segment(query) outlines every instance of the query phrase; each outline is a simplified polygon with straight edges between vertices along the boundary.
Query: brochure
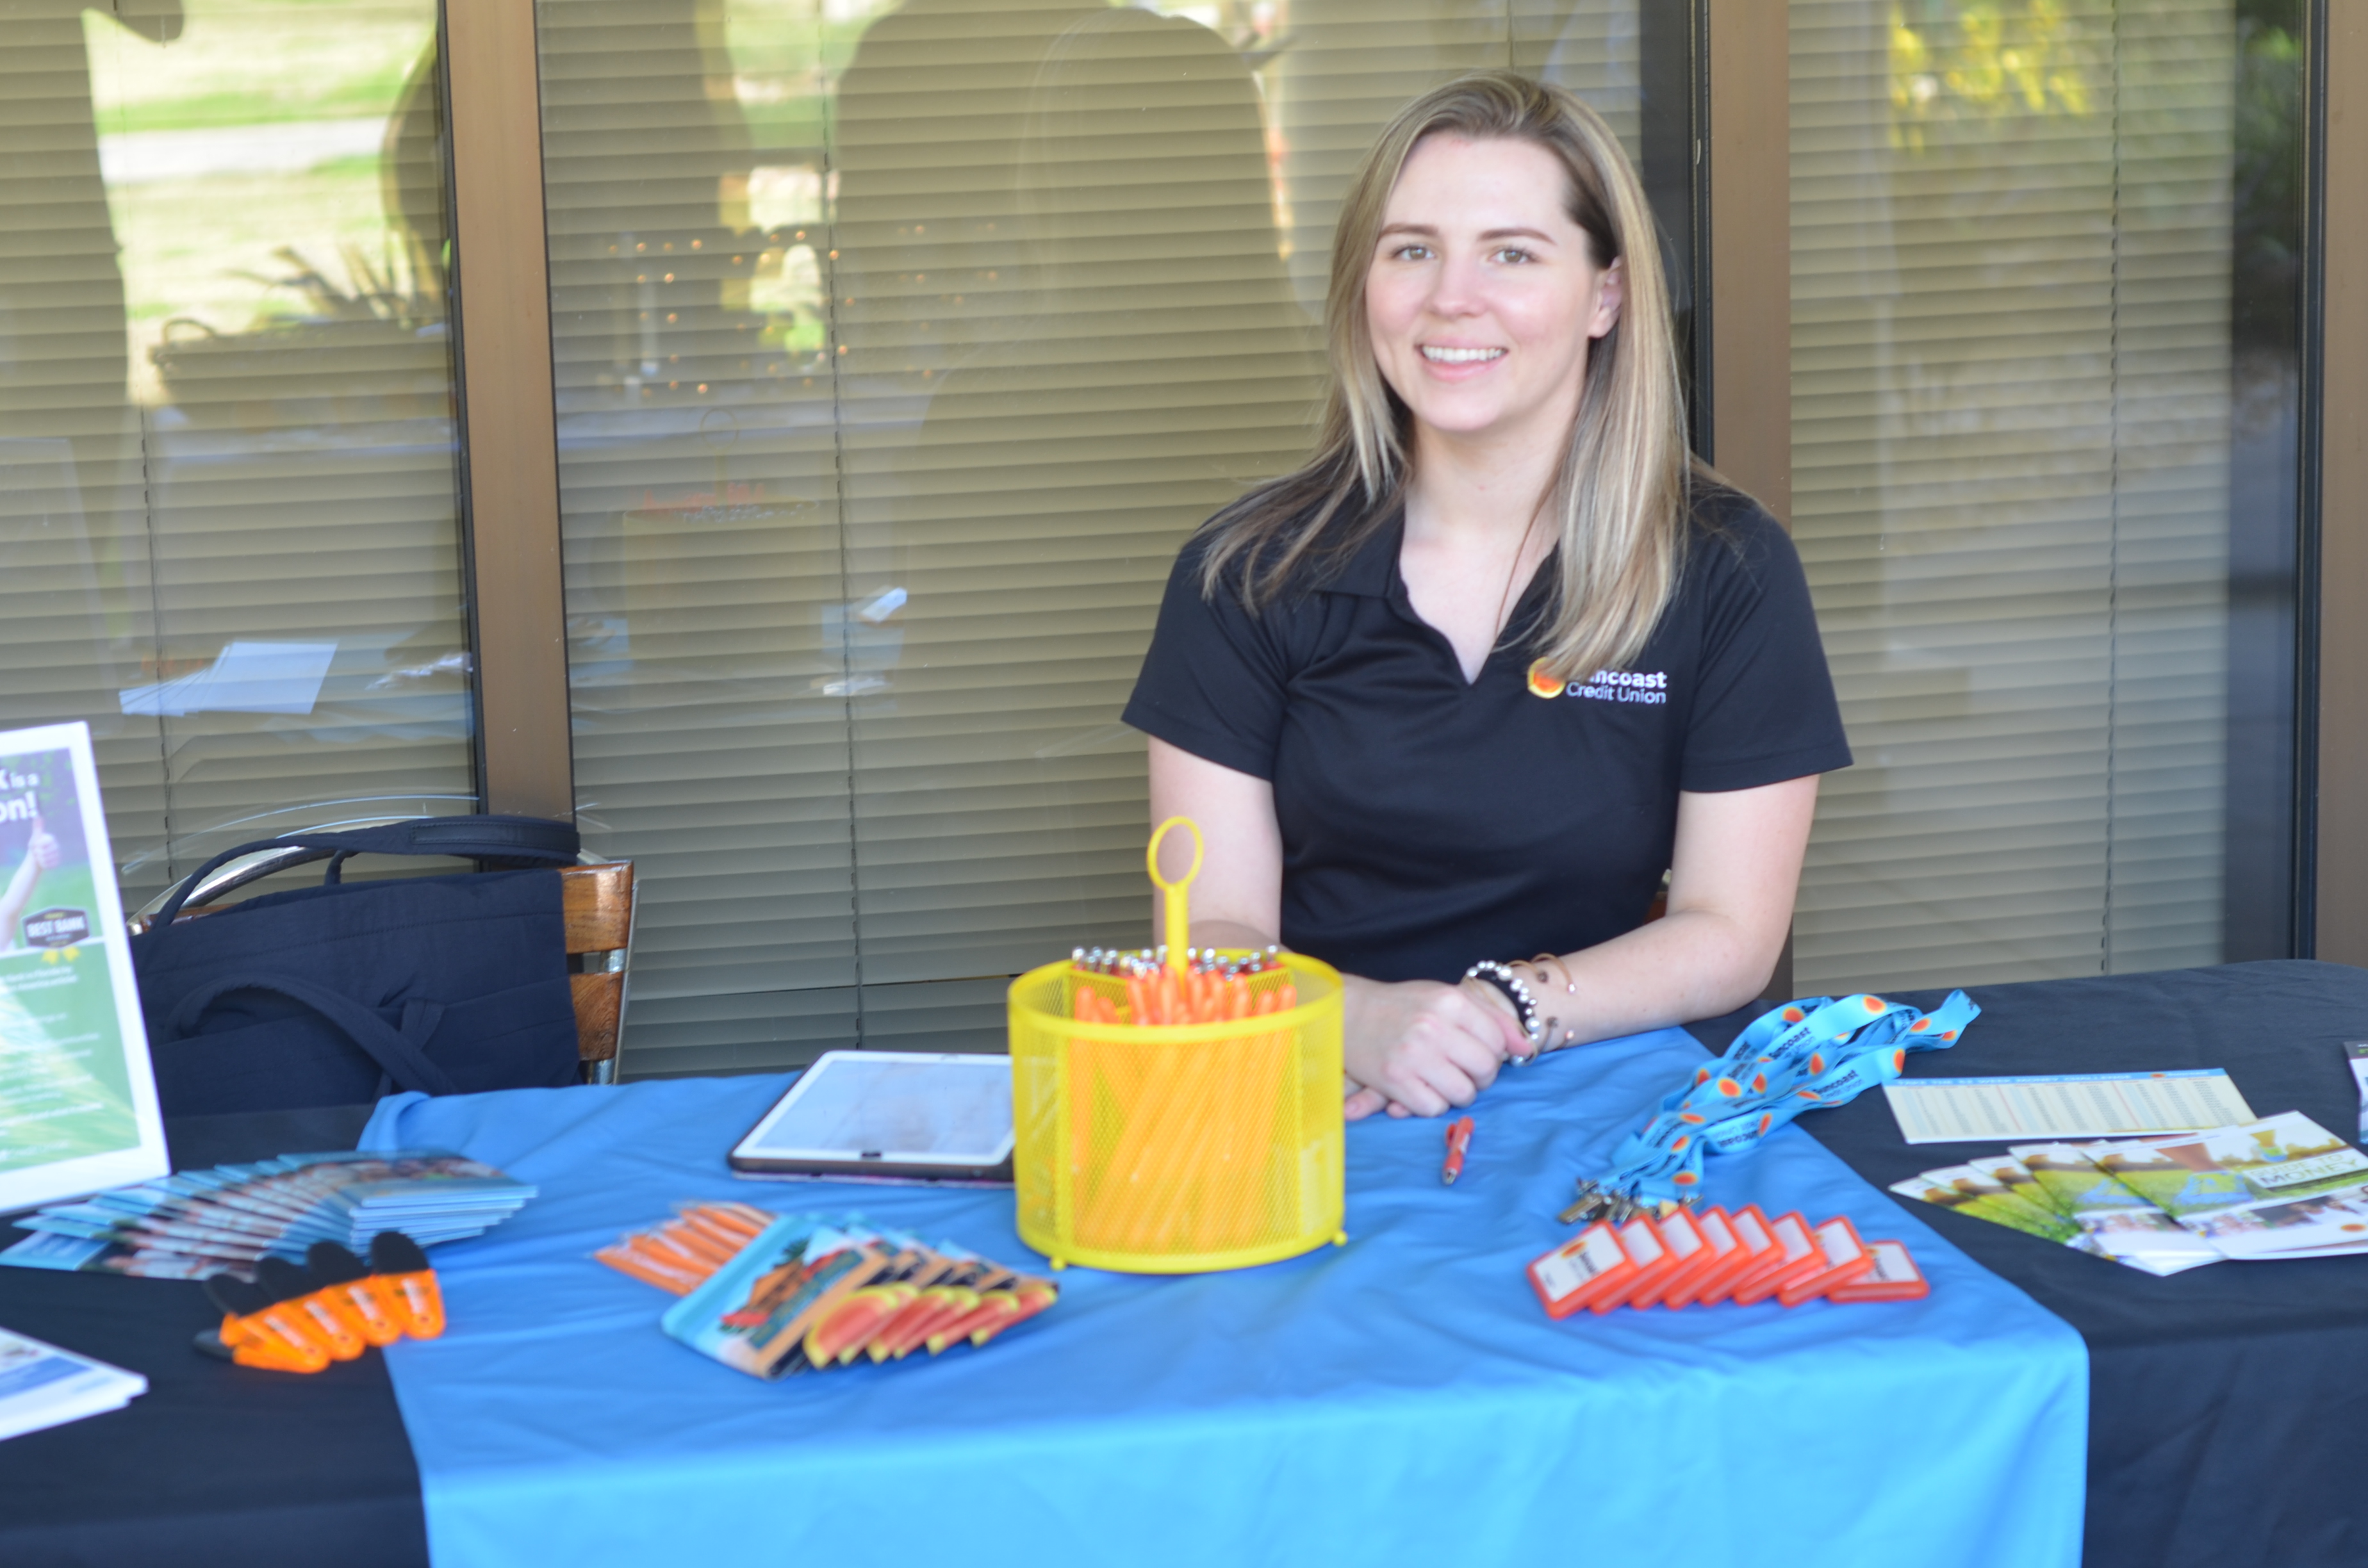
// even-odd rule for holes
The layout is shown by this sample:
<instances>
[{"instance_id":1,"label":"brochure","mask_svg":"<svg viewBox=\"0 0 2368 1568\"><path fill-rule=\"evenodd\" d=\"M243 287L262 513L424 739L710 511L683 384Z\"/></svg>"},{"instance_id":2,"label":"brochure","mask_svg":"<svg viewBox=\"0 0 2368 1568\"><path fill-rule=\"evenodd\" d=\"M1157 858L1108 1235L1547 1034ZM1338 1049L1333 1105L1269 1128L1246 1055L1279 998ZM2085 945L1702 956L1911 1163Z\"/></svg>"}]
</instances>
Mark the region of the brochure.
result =
<instances>
[{"instance_id":1,"label":"brochure","mask_svg":"<svg viewBox=\"0 0 2368 1568\"><path fill-rule=\"evenodd\" d=\"M0 733L0 1212L163 1176L169 1165L87 726L76 723Z\"/></svg>"},{"instance_id":2,"label":"brochure","mask_svg":"<svg viewBox=\"0 0 2368 1568\"><path fill-rule=\"evenodd\" d=\"M2098 1168L2084 1144L2021 1145L2013 1155L1986 1156L1960 1166L1944 1167L1892 1186L1892 1191L2031 1233L2157 1275L2166 1275L2220 1260L2209 1244Z\"/></svg>"},{"instance_id":3,"label":"brochure","mask_svg":"<svg viewBox=\"0 0 2368 1568\"><path fill-rule=\"evenodd\" d=\"M2343 1043L2348 1064L2354 1079L2358 1100L2358 1130L2362 1142L2368 1142L2368 1041L2348 1041Z\"/></svg>"},{"instance_id":4,"label":"brochure","mask_svg":"<svg viewBox=\"0 0 2368 1568\"><path fill-rule=\"evenodd\" d=\"M203 1278L224 1273L251 1281L257 1263L268 1255L300 1260L314 1242L332 1241L360 1254L381 1233L399 1231L423 1245L476 1235L508 1217L538 1190L483 1163L444 1150L381 1153L341 1152L284 1155L273 1160L180 1174L46 1208L13 1222L32 1234L0 1252L0 1265L176 1278Z\"/></svg>"},{"instance_id":5,"label":"brochure","mask_svg":"<svg viewBox=\"0 0 2368 1568\"><path fill-rule=\"evenodd\" d=\"M2151 1273L2164 1276L2220 1260L2208 1243L2181 1228L2176 1220L2097 1165L2096 1153L2104 1146L2092 1142L2012 1145L2009 1153L2029 1169L2038 1188L2081 1230L2083 1248Z\"/></svg>"},{"instance_id":6,"label":"brochure","mask_svg":"<svg viewBox=\"0 0 2368 1568\"><path fill-rule=\"evenodd\" d=\"M1987 1156L1893 1185L1894 1192L2054 1239L2159 1275L2226 1259L2268 1259L2368 1253L2368 1157L2299 1112L2291 1112L2197 1133L2174 1133L2141 1139L2014 1145L2008 1156ZM2052 1210L2056 1227L2032 1222L2032 1208Z\"/></svg>"},{"instance_id":7,"label":"brochure","mask_svg":"<svg viewBox=\"0 0 2368 1568\"><path fill-rule=\"evenodd\" d=\"M1892 1186L1891 1190L1925 1202L1967 1213L2059 1243L2070 1242L2081 1234L2079 1226L2044 1201L2020 1195L1991 1173L1970 1165L1930 1171ZM2029 1172L2016 1164L2023 1187L2036 1190Z\"/></svg>"},{"instance_id":8,"label":"brochure","mask_svg":"<svg viewBox=\"0 0 2368 1568\"><path fill-rule=\"evenodd\" d=\"M2141 1194L2226 1256L2243 1258L2368 1250L2368 1157L2297 1111L2191 1137L2153 1139L2107 1145L2098 1155L2099 1166L2133 1191Z\"/></svg>"},{"instance_id":9,"label":"brochure","mask_svg":"<svg viewBox=\"0 0 2368 1568\"><path fill-rule=\"evenodd\" d=\"M0 1440L120 1408L148 1390L146 1378L0 1328Z\"/></svg>"}]
</instances>

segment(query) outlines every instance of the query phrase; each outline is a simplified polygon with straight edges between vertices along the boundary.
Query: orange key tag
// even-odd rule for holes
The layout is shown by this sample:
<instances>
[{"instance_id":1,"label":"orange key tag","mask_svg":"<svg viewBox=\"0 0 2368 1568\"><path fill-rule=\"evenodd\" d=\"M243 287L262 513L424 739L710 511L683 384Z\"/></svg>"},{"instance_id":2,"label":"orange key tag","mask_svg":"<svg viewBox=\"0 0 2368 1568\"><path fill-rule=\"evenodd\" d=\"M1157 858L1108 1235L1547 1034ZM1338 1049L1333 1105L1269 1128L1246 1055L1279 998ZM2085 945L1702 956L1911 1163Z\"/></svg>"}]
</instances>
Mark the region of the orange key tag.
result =
<instances>
[{"instance_id":1,"label":"orange key tag","mask_svg":"<svg viewBox=\"0 0 2368 1568\"><path fill-rule=\"evenodd\" d=\"M1614 1227L1613 1233L1635 1270L1625 1280L1611 1286L1588 1302L1590 1311L1598 1314L1607 1313L1674 1268L1676 1261L1660 1240L1657 1230L1649 1219L1640 1215Z\"/></svg>"},{"instance_id":2,"label":"orange key tag","mask_svg":"<svg viewBox=\"0 0 2368 1568\"><path fill-rule=\"evenodd\" d=\"M1529 1263L1526 1273L1548 1316L1558 1321L1588 1305L1593 1297L1633 1274L1634 1269L1609 1225L1599 1221L1561 1245Z\"/></svg>"},{"instance_id":3,"label":"orange key tag","mask_svg":"<svg viewBox=\"0 0 2368 1568\"><path fill-rule=\"evenodd\" d=\"M1755 1204L1726 1213L1726 1222L1737 1246L1720 1267L1698 1286L1693 1299L1702 1305L1713 1305L1730 1300L1736 1289L1782 1255L1769 1229L1766 1216Z\"/></svg>"},{"instance_id":4,"label":"orange key tag","mask_svg":"<svg viewBox=\"0 0 2368 1568\"><path fill-rule=\"evenodd\" d=\"M1930 1284L1902 1243L1890 1240L1879 1240L1864 1244L1873 1258L1873 1267L1856 1279L1834 1286L1827 1292L1827 1299L1839 1303L1917 1300L1930 1295Z\"/></svg>"},{"instance_id":5,"label":"orange key tag","mask_svg":"<svg viewBox=\"0 0 2368 1568\"><path fill-rule=\"evenodd\" d=\"M1847 1285L1873 1269L1875 1258L1863 1245L1847 1217L1837 1217L1812 1229L1825 1267L1806 1278L1780 1289L1778 1296L1781 1304L1789 1308L1823 1296L1837 1285Z\"/></svg>"},{"instance_id":6,"label":"orange key tag","mask_svg":"<svg viewBox=\"0 0 2368 1568\"><path fill-rule=\"evenodd\" d=\"M1724 1210L1713 1206L1692 1215L1693 1223L1704 1244L1693 1266L1662 1293L1661 1304L1675 1311L1691 1303L1708 1285L1730 1269L1738 1245Z\"/></svg>"},{"instance_id":7,"label":"orange key tag","mask_svg":"<svg viewBox=\"0 0 2368 1568\"><path fill-rule=\"evenodd\" d=\"M1654 1279L1640 1286L1629 1298L1629 1306L1645 1310L1661 1301L1672 1288L1686 1285L1703 1264L1713 1260L1694 1217L1681 1208L1668 1215L1651 1221L1657 1237L1670 1256L1670 1267Z\"/></svg>"},{"instance_id":8,"label":"orange key tag","mask_svg":"<svg viewBox=\"0 0 2368 1568\"><path fill-rule=\"evenodd\" d=\"M1796 1210L1778 1217L1769 1224L1770 1234L1777 1244L1777 1256L1737 1287L1732 1298L1739 1305L1751 1305L1778 1294L1783 1289L1810 1278L1827 1267L1825 1257L1807 1222Z\"/></svg>"}]
</instances>

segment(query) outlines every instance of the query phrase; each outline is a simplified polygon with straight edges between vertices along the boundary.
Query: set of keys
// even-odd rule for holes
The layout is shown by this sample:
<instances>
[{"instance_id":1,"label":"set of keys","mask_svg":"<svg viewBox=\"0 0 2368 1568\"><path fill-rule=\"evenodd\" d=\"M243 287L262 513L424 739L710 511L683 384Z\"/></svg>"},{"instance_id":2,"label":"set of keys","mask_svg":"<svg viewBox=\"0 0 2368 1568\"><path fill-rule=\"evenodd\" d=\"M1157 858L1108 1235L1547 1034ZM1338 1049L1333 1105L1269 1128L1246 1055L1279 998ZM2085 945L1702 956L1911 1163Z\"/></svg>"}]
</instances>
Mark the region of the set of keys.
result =
<instances>
[{"instance_id":1,"label":"set of keys","mask_svg":"<svg viewBox=\"0 0 2368 1568\"><path fill-rule=\"evenodd\" d=\"M1690 1204L1700 1193L1689 1194L1685 1201L1654 1201L1603 1188L1594 1180L1580 1178L1577 1184L1578 1199L1560 1212L1558 1220L1565 1224L1599 1221L1616 1226L1642 1215L1662 1220Z\"/></svg>"}]
</instances>

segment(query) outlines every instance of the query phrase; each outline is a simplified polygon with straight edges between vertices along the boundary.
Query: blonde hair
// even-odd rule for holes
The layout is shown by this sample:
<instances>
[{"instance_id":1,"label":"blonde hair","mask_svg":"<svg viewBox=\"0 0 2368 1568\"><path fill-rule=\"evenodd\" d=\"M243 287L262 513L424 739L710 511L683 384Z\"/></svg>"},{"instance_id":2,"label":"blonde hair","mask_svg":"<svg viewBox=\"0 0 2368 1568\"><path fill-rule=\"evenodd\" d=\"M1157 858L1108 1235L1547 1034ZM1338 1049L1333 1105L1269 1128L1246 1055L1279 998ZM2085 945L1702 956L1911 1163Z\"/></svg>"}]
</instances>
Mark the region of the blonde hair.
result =
<instances>
[{"instance_id":1,"label":"blonde hair","mask_svg":"<svg viewBox=\"0 0 2368 1568\"><path fill-rule=\"evenodd\" d=\"M1684 556L1692 478L1717 479L1689 459L1670 303L1653 218L1634 169L1605 120L1565 89L1494 70L1447 83L1408 104L1383 131L1349 183L1337 224L1326 324L1332 378L1313 455L1298 471L1255 489L1210 520L1212 541L1202 561L1202 593L1212 596L1237 562L1241 598L1254 611L1273 599L1304 566L1343 562L1371 537L1404 491L1410 459L1411 413L1383 379L1369 335L1365 287L1390 196L1412 151L1429 136L1522 141L1555 155L1566 173L1565 211L1587 234L1597 267L1624 260L1624 298L1617 324L1588 352L1580 409L1542 514L1560 520L1554 597L1534 636L1548 670L1565 680L1628 663L1642 650L1675 590Z\"/></svg>"}]
</instances>

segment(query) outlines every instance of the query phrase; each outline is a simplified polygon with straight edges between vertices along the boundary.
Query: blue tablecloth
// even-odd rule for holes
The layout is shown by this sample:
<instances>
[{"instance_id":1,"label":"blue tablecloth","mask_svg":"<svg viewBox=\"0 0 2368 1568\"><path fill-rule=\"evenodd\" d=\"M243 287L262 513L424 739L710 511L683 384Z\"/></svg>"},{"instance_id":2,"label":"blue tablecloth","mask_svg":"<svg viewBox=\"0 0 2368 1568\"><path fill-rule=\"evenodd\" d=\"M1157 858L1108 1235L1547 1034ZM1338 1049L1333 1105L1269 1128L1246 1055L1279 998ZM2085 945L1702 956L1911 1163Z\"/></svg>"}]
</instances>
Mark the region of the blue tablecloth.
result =
<instances>
[{"instance_id":1,"label":"blue tablecloth","mask_svg":"<svg viewBox=\"0 0 2368 1568\"><path fill-rule=\"evenodd\" d=\"M1459 1186L1440 1187L1441 1122L1373 1119L1349 1129L1349 1245L1249 1271L1172 1279L1067 1271L1059 1305L981 1351L761 1383L665 1338L656 1319L673 1299L590 1261L589 1252L689 1198L732 1197L784 1210L860 1211L1026 1266L1008 1193L734 1181L723 1153L785 1085L774 1076L385 1101L362 1145L460 1148L540 1185L541 1197L487 1237L437 1249L451 1330L388 1356L422 1476L432 1554L438 1566L792 1562L844 1568L952 1556L1063 1563L1631 1564L2071 1568L2079 1559L2087 1417L2086 1355L2077 1334L1928 1231L1794 1128L1709 1169L1712 1201L1850 1216L1865 1235L1907 1241L1934 1286L1925 1302L1630 1312L1549 1322L1524 1280L1523 1265L1570 1233L1554 1221L1583 1161L1606 1152L1704 1052L1671 1029L1561 1054L1507 1077L1480 1102L1471 1162Z\"/></svg>"}]
</instances>

